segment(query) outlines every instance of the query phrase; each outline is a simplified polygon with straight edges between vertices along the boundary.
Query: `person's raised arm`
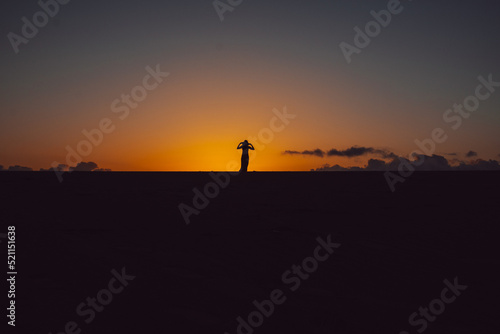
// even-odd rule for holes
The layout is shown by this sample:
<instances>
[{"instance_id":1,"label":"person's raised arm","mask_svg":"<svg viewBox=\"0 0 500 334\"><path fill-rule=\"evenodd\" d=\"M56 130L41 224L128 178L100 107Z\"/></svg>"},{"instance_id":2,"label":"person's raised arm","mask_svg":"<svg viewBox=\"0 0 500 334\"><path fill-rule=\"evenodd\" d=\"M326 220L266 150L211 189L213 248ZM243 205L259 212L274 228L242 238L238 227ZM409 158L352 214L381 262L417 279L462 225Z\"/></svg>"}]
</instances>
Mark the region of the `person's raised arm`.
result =
<instances>
[{"instance_id":1,"label":"person's raised arm","mask_svg":"<svg viewBox=\"0 0 500 334\"><path fill-rule=\"evenodd\" d=\"M252 144L250 142L248 145L251 150L255 150Z\"/></svg>"},{"instance_id":2,"label":"person's raised arm","mask_svg":"<svg viewBox=\"0 0 500 334\"><path fill-rule=\"evenodd\" d=\"M241 147L243 143L241 142L240 142L237 148L237 149L241 149Z\"/></svg>"}]
</instances>

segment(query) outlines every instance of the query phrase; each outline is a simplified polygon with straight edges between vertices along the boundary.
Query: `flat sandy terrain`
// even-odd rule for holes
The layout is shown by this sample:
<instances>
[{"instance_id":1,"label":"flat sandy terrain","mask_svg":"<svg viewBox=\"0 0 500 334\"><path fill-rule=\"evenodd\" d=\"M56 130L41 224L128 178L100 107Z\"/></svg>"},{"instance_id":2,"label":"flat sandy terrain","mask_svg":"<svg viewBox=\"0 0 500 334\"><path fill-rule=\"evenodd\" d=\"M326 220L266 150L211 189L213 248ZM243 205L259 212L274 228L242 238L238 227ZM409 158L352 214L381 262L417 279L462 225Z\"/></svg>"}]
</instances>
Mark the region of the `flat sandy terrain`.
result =
<instances>
[{"instance_id":1,"label":"flat sandy terrain","mask_svg":"<svg viewBox=\"0 0 500 334\"><path fill-rule=\"evenodd\" d=\"M500 230L499 207L500 172L472 172L416 173L391 193L382 173L360 172L302 173L252 173L231 177L230 183L186 224L178 208L180 202L193 206L193 188L203 189L212 180L208 173L73 173L64 175L63 184L50 172L1 172L0 176L1 194L1 233L7 233L7 225L16 225L17 268L16 297L16 333L64 333L68 323L84 333L238 333L238 316L246 320L253 311L255 327L240 328L240 333L302 334L317 333L419 333L497 333L500 290L498 284ZM281 294L270 315L260 319L253 301L269 300L273 291ZM417 314L414 326L408 322L411 315L430 304L438 315L428 314L431 320ZM98 296L108 304L98 304L95 312L86 303L87 298ZM301 275L289 272L307 258L308 273L302 268ZM331 253L317 241L329 238L336 248ZM455 277L462 289L453 294L444 281L454 283ZM121 285L111 271L122 272L129 276ZM3 284L2 307L5 313L7 287ZM4 238L0 246L6 260L6 242ZM6 317L2 313L2 328L6 327ZM322 260L312 260L316 253Z\"/></svg>"}]
</instances>

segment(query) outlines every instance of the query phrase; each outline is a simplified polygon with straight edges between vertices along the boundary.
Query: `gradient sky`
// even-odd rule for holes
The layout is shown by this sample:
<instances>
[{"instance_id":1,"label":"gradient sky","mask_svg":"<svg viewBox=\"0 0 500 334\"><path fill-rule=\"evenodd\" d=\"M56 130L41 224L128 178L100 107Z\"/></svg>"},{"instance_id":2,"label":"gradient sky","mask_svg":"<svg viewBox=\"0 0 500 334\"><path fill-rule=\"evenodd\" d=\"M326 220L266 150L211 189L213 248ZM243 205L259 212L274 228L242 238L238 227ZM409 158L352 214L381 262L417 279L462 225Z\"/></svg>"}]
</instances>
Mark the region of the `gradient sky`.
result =
<instances>
[{"instance_id":1,"label":"gradient sky","mask_svg":"<svg viewBox=\"0 0 500 334\"><path fill-rule=\"evenodd\" d=\"M309 170L327 163L348 166L364 165L369 156L357 158L315 157L282 154L285 150L344 149L357 145L378 148L405 155L416 149L414 140L428 138L435 127L442 127L449 135L449 140L437 146L436 154L456 153L462 158L472 149L483 159L500 159L500 88L454 132L442 119L444 111L474 93L480 75L500 81L500 6L497 1L400 1L404 8L348 65L339 47L342 41L353 44L355 26L363 26L373 19L369 11L386 9L388 1L335 1L245 0L221 22L210 0L162 1L70 1L16 54L7 37L8 32L21 33L23 15L30 19L40 8L36 0L11 2L1 13L2 50L0 61L2 80L0 119L0 164L48 168L54 160L65 164L67 144L74 148L84 137L81 130L96 128L103 117L111 119L116 128L83 159L114 170L176 171L225 170L228 161L239 161L238 143L268 127L274 108L298 115L270 143L257 153L248 170ZM110 103L143 82L147 67L157 66L171 74L123 121L111 110Z\"/></svg>"}]
</instances>

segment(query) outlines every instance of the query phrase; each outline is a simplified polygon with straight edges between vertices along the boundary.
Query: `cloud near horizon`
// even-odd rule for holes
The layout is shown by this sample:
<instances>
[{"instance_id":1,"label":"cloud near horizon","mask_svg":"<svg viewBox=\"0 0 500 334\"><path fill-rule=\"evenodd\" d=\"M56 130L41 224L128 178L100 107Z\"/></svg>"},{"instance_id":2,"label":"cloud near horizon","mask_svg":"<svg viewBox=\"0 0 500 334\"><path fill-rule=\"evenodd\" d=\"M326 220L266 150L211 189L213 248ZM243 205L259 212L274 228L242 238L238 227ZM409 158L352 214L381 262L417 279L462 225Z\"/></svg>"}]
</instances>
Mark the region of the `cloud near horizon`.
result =
<instances>
[{"instance_id":1,"label":"cloud near horizon","mask_svg":"<svg viewBox=\"0 0 500 334\"><path fill-rule=\"evenodd\" d=\"M9 171L33 171L33 169L32 168L23 166L16 165L14 166L8 166L10 167L6 170ZM3 170L3 165L2 168L0 170Z\"/></svg>"},{"instance_id":2,"label":"cloud near horizon","mask_svg":"<svg viewBox=\"0 0 500 334\"><path fill-rule=\"evenodd\" d=\"M307 155L321 157L321 158L324 157L325 153L325 152L319 149L317 149L312 151L310 150L305 150L301 152L297 151L288 150L283 152L283 154L296 155Z\"/></svg>"},{"instance_id":3,"label":"cloud near horizon","mask_svg":"<svg viewBox=\"0 0 500 334\"><path fill-rule=\"evenodd\" d=\"M397 171L403 167L406 171L410 165L417 171L470 171L479 170L483 171L490 170L500 170L500 165L498 161L494 160L488 160L478 159L469 163L461 161L455 166L451 166L449 162L445 157L438 155L427 156L425 155L418 155L416 161L411 161L405 158L401 157L394 159L388 163L382 160L374 159L370 159L365 167L343 167L338 165L331 166L327 164L319 168L313 169L310 171Z\"/></svg>"},{"instance_id":4,"label":"cloud near horizon","mask_svg":"<svg viewBox=\"0 0 500 334\"><path fill-rule=\"evenodd\" d=\"M326 152L320 149L299 151L289 150L284 151L283 154L296 155L316 156L322 158L326 156L330 157L332 156L352 158L353 157L357 157L369 154L378 155L385 159L394 159L398 157L397 155L392 152L385 150L380 149L376 149L372 147L364 147L354 146L347 149L343 150L332 149Z\"/></svg>"},{"instance_id":5,"label":"cloud near horizon","mask_svg":"<svg viewBox=\"0 0 500 334\"><path fill-rule=\"evenodd\" d=\"M74 167L70 167L70 171L85 171L89 172L94 170L98 168L98 165L94 162L80 162Z\"/></svg>"},{"instance_id":6,"label":"cloud near horizon","mask_svg":"<svg viewBox=\"0 0 500 334\"><path fill-rule=\"evenodd\" d=\"M90 172L88 171L99 172L108 172L112 169L102 168L98 168L97 163L91 161L89 162L84 162L82 161L75 166L71 167L66 164L60 164L56 167L52 167L47 169L41 168L38 170L43 172L52 171L64 172L79 171L85 171ZM0 165L0 171L35 171L30 167L26 167L17 165L13 166L9 166L8 169L4 169L3 165Z\"/></svg>"},{"instance_id":7,"label":"cloud near horizon","mask_svg":"<svg viewBox=\"0 0 500 334\"><path fill-rule=\"evenodd\" d=\"M434 154L432 156L422 155L415 156L416 161L411 161L394 153L387 150L370 147L357 146L353 146L344 150L332 149L326 152L320 149L300 151L288 150L282 154L310 156L314 156L322 158L327 157L344 157L349 158L358 157L366 155L374 155L386 160L374 159L376 158L369 159L368 164L362 167L355 166L353 167L344 167L337 164L332 166L327 164L315 169L311 169L311 171L397 171L400 165L410 164L418 171L440 171L463 170L500 170L500 165L498 161L478 159L467 162L455 158L450 160L443 156ZM477 152L471 150L466 153L466 157L471 158L479 156ZM450 156L458 156L457 152L443 154ZM418 160L422 160L419 164Z\"/></svg>"}]
</instances>

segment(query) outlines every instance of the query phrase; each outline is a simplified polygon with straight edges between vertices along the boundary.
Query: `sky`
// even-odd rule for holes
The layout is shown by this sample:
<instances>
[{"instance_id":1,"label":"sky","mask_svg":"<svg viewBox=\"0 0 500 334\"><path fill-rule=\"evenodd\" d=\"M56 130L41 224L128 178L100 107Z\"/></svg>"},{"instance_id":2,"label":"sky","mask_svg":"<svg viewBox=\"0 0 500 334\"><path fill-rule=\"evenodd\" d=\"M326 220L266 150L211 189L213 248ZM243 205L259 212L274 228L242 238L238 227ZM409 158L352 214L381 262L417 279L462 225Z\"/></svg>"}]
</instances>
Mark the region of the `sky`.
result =
<instances>
[{"instance_id":1,"label":"sky","mask_svg":"<svg viewBox=\"0 0 500 334\"><path fill-rule=\"evenodd\" d=\"M325 166L364 167L371 158L389 162L395 156L406 157L419 148L415 142L432 138L433 129L442 129L445 136L430 153L445 157L452 165L477 159L500 160L500 87L483 87L479 90L485 98L458 123L442 119L447 110L476 94L481 78L500 83L500 19L500 6L497 1L445 1L403 0L394 8L396 1L368 1L334 0L330 1L252 0L218 2L218 11L212 0L158 1L123 0L118 2L76 1L55 5L55 0L46 1L53 16L39 14L43 9L38 1L15 1L0 13L2 38L0 58L2 81L0 116L0 164L5 168L16 165L38 169L60 164L75 165L80 162L94 162L101 168L123 171L203 171L232 169L242 153L235 147L246 138L258 148L252 152L249 170L272 171L307 171ZM367 25L371 28L368 45L356 44L356 26L365 34ZM373 12L390 14L390 22L374 24ZM24 25L32 24L35 19L40 25L36 34ZM353 152L351 148L366 148L357 155L327 152ZM346 57L342 44L358 51ZM131 96L134 91L138 101L123 102L123 96ZM92 144L82 131L94 133ZM325 154L309 154L317 148Z\"/></svg>"}]
</instances>

